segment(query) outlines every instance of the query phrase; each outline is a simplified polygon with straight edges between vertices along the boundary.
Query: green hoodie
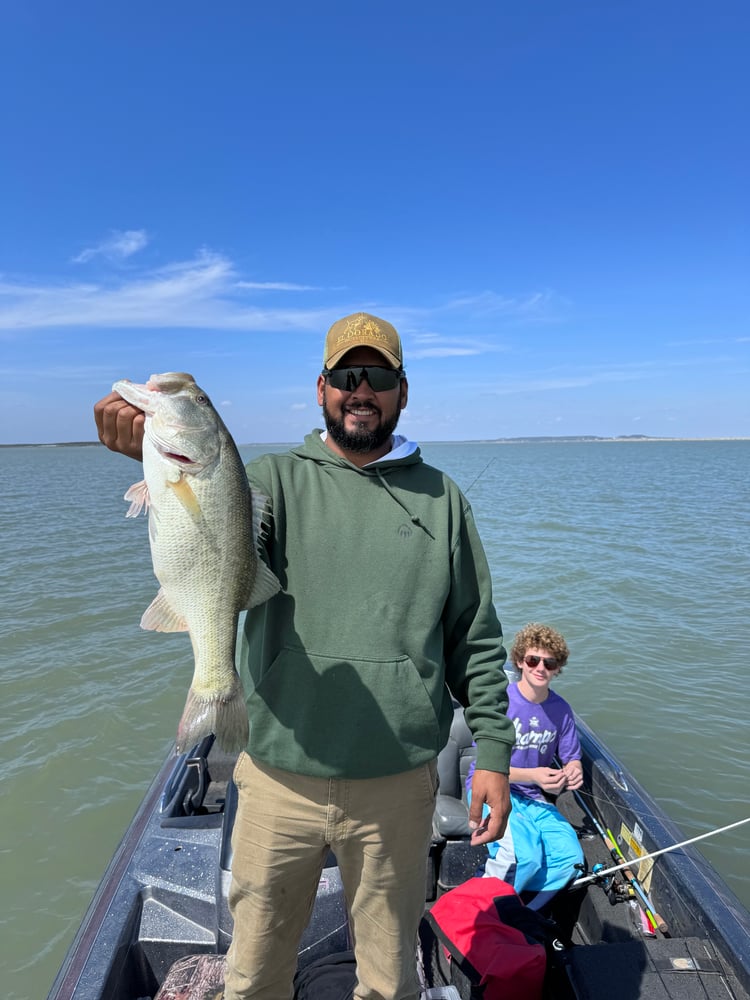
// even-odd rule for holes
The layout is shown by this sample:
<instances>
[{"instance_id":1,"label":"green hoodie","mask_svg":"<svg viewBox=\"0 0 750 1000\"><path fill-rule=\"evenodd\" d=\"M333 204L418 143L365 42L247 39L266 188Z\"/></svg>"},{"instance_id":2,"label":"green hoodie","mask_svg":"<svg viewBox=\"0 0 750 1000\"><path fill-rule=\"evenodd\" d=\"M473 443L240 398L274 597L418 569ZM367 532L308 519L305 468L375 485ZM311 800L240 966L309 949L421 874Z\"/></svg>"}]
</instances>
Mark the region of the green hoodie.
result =
<instances>
[{"instance_id":1,"label":"green hoodie","mask_svg":"<svg viewBox=\"0 0 750 1000\"><path fill-rule=\"evenodd\" d=\"M302 446L284 454L267 454L246 466L251 485L270 499L270 529L264 545L268 564L282 584L282 592L247 613L239 664L247 695L250 729L248 753L272 766L301 774L341 778L370 778L399 773L433 759L446 743L453 714L451 692L466 708L466 719L477 743L477 767L507 773L515 733L508 717L502 634L492 601L489 570L468 502L450 478L422 461L418 448L405 458L384 458L362 470L334 453L314 430Z\"/></svg>"}]
</instances>

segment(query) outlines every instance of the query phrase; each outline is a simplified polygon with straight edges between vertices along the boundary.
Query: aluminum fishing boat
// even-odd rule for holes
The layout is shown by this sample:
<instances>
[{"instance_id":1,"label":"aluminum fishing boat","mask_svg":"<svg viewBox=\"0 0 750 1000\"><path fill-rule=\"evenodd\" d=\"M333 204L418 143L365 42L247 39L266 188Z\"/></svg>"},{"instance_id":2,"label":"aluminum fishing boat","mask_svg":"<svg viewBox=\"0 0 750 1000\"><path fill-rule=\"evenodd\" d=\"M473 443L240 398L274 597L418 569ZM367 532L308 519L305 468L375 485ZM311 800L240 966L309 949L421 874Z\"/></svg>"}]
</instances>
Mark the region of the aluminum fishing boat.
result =
<instances>
[{"instance_id":1,"label":"aluminum fishing boat","mask_svg":"<svg viewBox=\"0 0 750 1000\"><path fill-rule=\"evenodd\" d=\"M563 946L554 976L549 976L545 994L551 1000L707 1000L750 1000L750 914L694 846L671 849L687 839L582 719L578 719L585 779L581 793L563 792L557 804L579 833L586 858L583 884L559 894L551 912ZM231 832L236 809L236 791L231 778L235 759L221 752L210 736L187 754L169 756L154 780L107 869L53 985L47 1000L199 1000L220 995L222 963L233 932L227 901L232 861ZM425 907L477 872L485 850L470 846L463 782L472 752L470 735L457 706L450 741L439 758L440 784L432 845L425 863ZM331 854L322 874L313 914L299 948L299 970L324 957L350 948L346 908L336 860ZM202 963L208 977L200 987L196 970ZM606 871L625 860L630 867L609 875ZM665 852L650 860L639 860L656 851Z\"/></svg>"}]
</instances>

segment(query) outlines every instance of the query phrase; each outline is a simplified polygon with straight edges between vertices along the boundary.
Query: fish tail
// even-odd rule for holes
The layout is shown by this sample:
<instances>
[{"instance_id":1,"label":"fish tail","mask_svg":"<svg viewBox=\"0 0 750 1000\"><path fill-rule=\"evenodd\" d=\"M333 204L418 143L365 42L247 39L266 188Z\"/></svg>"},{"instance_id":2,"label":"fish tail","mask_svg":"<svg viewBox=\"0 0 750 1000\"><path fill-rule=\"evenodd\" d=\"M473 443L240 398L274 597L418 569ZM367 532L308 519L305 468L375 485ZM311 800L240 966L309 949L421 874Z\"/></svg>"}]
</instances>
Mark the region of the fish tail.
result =
<instances>
[{"instance_id":1,"label":"fish tail","mask_svg":"<svg viewBox=\"0 0 750 1000\"><path fill-rule=\"evenodd\" d=\"M207 735L214 733L220 748L229 753L236 752L246 747L249 735L248 715L242 687L239 677L234 677L232 689L227 693L206 695L197 693L191 686L188 694L176 736L176 748L179 753L186 752Z\"/></svg>"}]
</instances>

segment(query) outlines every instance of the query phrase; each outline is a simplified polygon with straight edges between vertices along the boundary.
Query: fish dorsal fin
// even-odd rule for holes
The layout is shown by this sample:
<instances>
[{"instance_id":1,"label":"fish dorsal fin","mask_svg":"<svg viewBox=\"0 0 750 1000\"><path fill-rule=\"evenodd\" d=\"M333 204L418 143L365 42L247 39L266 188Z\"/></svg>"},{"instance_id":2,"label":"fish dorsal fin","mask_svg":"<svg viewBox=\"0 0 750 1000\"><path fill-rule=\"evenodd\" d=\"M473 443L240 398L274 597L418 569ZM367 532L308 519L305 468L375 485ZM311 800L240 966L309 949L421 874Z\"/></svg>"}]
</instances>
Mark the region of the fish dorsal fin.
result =
<instances>
[{"instance_id":1,"label":"fish dorsal fin","mask_svg":"<svg viewBox=\"0 0 750 1000\"><path fill-rule=\"evenodd\" d=\"M199 520L201 516L201 510L199 502L189 483L185 477L181 475L176 481L167 480L167 484L174 492L178 500L194 520Z\"/></svg>"},{"instance_id":2,"label":"fish dorsal fin","mask_svg":"<svg viewBox=\"0 0 750 1000\"><path fill-rule=\"evenodd\" d=\"M142 616L140 624L142 629L163 632L175 632L188 631L188 627L183 617L174 610L167 600L161 588Z\"/></svg>"},{"instance_id":3,"label":"fish dorsal fin","mask_svg":"<svg viewBox=\"0 0 750 1000\"><path fill-rule=\"evenodd\" d=\"M259 554L261 547L261 543L267 532L268 526L267 520L270 503L267 497L253 489L251 493L252 503L252 532L253 544L257 555L255 577L252 590L247 605L248 609L258 605L262 603L280 591L281 585L278 579L262 560Z\"/></svg>"},{"instance_id":4,"label":"fish dorsal fin","mask_svg":"<svg viewBox=\"0 0 750 1000\"><path fill-rule=\"evenodd\" d=\"M150 499L150 495L146 481L143 480L132 485L124 495L124 499L131 502L131 504L126 514L126 517L137 517L142 511L147 512L149 507Z\"/></svg>"},{"instance_id":5,"label":"fish dorsal fin","mask_svg":"<svg viewBox=\"0 0 750 1000\"><path fill-rule=\"evenodd\" d=\"M253 489L251 493L252 529L253 544L257 550L261 541L267 533L270 502L267 497Z\"/></svg>"}]
</instances>

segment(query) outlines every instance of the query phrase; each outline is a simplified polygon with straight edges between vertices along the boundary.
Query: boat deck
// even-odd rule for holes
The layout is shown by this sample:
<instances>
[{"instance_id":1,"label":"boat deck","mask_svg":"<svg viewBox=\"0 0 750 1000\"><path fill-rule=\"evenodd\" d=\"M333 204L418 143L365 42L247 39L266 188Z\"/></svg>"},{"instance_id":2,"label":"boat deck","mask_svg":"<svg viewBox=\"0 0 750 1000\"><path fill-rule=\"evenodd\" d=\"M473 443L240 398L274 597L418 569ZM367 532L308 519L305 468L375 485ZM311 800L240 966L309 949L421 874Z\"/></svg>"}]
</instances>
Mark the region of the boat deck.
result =
<instances>
[{"instance_id":1,"label":"boat deck","mask_svg":"<svg viewBox=\"0 0 750 1000\"><path fill-rule=\"evenodd\" d=\"M166 760L111 862L49 996L49 1000L169 1000L170 992L162 992L173 964L192 955L206 957L203 965L219 976L233 930L227 903L231 864L230 832L237 794L231 780L234 758L221 753L208 739L191 754ZM750 962L746 961L750 917L699 854L690 850L662 856L654 867L650 891L654 907L667 917L667 933L654 932L644 923L639 905L619 877L617 893L609 893L598 883L558 894L552 914L565 947L550 974L546 1000L750 1000ZM299 969L328 954L350 948L344 893L335 859L331 856L321 879L313 916L301 942ZM459 839L427 862L426 907L442 892L476 873L477 849ZM593 758L587 763L587 789L605 827L619 830L613 810L632 826L633 779L610 788L597 787L599 770L608 775L612 764ZM563 793L557 804L579 833L589 867L614 864L605 843L573 793ZM679 830L656 830L644 819L645 848L679 842ZM649 815L661 821L656 804L648 800ZM180 1000L193 1000L201 995L184 989ZM735 920L736 926L720 928L722 922Z\"/></svg>"},{"instance_id":2,"label":"boat deck","mask_svg":"<svg viewBox=\"0 0 750 1000\"><path fill-rule=\"evenodd\" d=\"M573 982L570 996L580 1000L721 1000L747 998L748 994L707 937L670 937L668 924L666 934L648 929L639 904L635 897L612 903L603 888L593 884L563 896L554 914L559 926L569 932L569 949L565 956L568 978ZM558 805L579 833L589 870L597 863L611 868L613 860L597 832L572 795L565 794ZM571 914L577 918L570 928Z\"/></svg>"}]
</instances>

